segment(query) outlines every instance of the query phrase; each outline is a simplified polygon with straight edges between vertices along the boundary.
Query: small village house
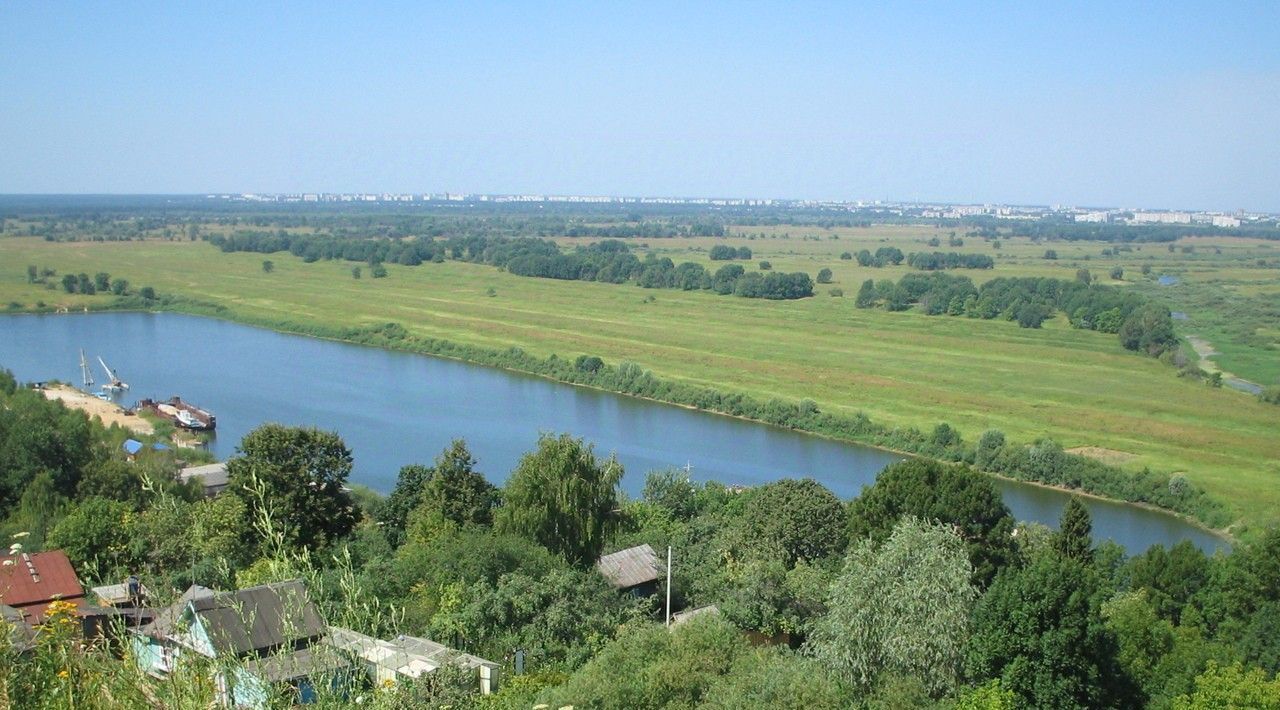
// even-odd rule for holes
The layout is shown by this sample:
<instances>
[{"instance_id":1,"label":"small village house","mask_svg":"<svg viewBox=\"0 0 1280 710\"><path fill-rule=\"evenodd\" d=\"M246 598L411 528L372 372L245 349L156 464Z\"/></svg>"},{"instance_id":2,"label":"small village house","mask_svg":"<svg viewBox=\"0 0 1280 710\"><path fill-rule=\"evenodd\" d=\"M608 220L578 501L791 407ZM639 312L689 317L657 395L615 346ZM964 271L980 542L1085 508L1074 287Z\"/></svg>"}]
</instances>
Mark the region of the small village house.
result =
<instances>
[{"instance_id":1,"label":"small village house","mask_svg":"<svg viewBox=\"0 0 1280 710\"><path fill-rule=\"evenodd\" d=\"M160 677L167 676L186 659L222 661L213 678L221 703L238 707L264 707L273 690L285 685L294 695L295 703L314 701L317 689L340 681L349 663L327 642L328 630L300 580L257 586L233 592L216 592L196 585L188 589L172 606L158 612L154 621L136 630L132 642L136 658L145 671Z\"/></svg>"}]
</instances>

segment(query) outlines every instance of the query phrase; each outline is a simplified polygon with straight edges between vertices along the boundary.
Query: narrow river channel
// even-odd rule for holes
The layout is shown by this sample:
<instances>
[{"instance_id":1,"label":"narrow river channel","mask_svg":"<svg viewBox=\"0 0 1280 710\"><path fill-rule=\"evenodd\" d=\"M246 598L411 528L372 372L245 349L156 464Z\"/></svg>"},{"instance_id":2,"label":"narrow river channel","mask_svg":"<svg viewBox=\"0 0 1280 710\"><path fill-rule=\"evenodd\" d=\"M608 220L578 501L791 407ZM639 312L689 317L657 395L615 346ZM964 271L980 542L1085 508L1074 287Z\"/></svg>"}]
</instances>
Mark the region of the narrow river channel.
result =
<instances>
[{"instance_id":1,"label":"narrow river channel","mask_svg":"<svg viewBox=\"0 0 1280 710\"><path fill-rule=\"evenodd\" d=\"M615 453L625 467L624 490L638 496L646 471L669 467L689 467L693 478L751 486L785 477L813 477L844 498L855 497L887 465L902 458L891 453L712 414L575 387L495 369L424 356L282 334L218 320L173 314L110 313L94 314L0 316L0 367L11 369L21 382L54 379L79 384L79 352L82 347L93 365L101 355L131 387L119 400L130 407L139 399L178 396L216 413L219 427L211 449L221 458L230 457L243 435L266 421L336 430L355 454L353 481L387 493L394 485L398 468L407 463L428 463L455 438L465 438L483 473L500 485L522 454L532 449L540 432L569 432L594 444L598 454ZM1093 515L1095 538L1116 540L1132 553L1189 539L1208 552L1226 545L1222 540L1173 516L1129 505L1085 500ZM1018 518L1055 525L1068 495L1038 486L998 481L1006 503Z\"/></svg>"}]
</instances>

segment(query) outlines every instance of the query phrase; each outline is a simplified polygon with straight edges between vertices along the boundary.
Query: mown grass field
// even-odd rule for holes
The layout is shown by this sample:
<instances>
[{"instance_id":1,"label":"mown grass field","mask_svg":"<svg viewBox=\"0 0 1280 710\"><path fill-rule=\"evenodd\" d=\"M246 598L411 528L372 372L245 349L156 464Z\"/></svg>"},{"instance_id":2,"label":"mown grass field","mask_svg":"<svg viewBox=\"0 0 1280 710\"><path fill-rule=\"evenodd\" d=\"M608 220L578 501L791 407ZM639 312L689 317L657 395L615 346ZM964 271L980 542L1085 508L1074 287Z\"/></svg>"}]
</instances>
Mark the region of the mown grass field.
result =
<instances>
[{"instance_id":1,"label":"mown grass field","mask_svg":"<svg viewBox=\"0 0 1280 710\"><path fill-rule=\"evenodd\" d=\"M0 238L0 303L78 306L111 298L76 296L26 283L26 265L55 268L59 274L104 271L166 294L185 295L227 306L235 317L259 322L357 325L397 321L416 334L499 348L517 346L537 355L597 355L611 362L633 360L665 377L766 397L811 398L824 410L865 413L879 422L927 429L945 420L971 440L988 428L1001 429L1015 442L1050 436L1067 447L1094 446L1134 455L1125 466L1182 472L1238 511L1250 526L1280 519L1280 409L1235 392L1176 377L1173 368L1122 349L1114 336L1072 329L1061 319L1040 330L1024 330L1011 323L855 309L852 298L863 278L899 278L908 268L864 268L838 258L840 252L893 244L917 252L935 231L921 228L855 230L803 240L818 229L776 229L791 239L734 237L727 242L746 245L780 271L833 269L834 284L818 286L818 296L800 301L772 302L693 292L516 277L486 266L455 262L409 267L388 265L389 278L353 280L348 262L306 263L287 254L223 254L203 242L52 243L26 238ZM1114 262L1137 277L1143 258L1179 259L1162 245L1147 245L1114 261L1095 257L1107 244L1054 244L1059 260L1043 260L1045 246L1005 239L995 270L962 272L976 279L1034 274L1070 277L1083 264L1105 281ZM706 261L708 247L725 240L638 240L676 259ZM993 251L990 245L972 238L961 249L947 248L945 231L940 251ZM263 273L263 258L274 261L274 273ZM844 298L829 297L829 288L843 288Z\"/></svg>"}]
</instances>

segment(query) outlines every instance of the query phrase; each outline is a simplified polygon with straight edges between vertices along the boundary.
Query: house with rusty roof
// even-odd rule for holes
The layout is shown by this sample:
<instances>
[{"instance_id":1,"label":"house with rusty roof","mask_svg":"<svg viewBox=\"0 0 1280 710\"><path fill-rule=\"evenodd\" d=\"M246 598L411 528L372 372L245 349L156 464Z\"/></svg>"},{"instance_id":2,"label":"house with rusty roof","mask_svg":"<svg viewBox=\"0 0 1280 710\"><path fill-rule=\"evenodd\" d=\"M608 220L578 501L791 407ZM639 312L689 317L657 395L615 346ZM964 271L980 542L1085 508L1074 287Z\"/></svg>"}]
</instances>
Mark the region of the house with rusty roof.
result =
<instances>
[{"instance_id":1,"label":"house with rusty roof","mask_svg":"<svg viewBox=\"0 0 1280 710\"><path fill-rule=\"evenodd\" d=\"M64 552L57 550L45 552L11 554L0 557L0 604L13 609L5 615L14 620L20 619L26 626L33 627L40 623L49 607L54 601L63 601L73 604L82 614L87 605L84 591L69 560Z\"/></svg>"},{"instance_id":2,"label":"house with rusty roof","mask_svg":"<svg viewBox=\"0 0 1280 710\"><path fill-rule=\"evenodd\" d=\"M646 596L656 593L665 568L650 545L643 544L638 546L612 553L599 558L596 564L598 570L616 589L638 596Z\"/></svg>"},{"instance_id":3,"label":"house with rusty roof","mask_svg":"<svg viewBox=\"0 0 1280 710\"><path fill-rule=\"evenodd\" d=\"M297 704L315 700L317 689L341 680L349 664L342 654L327 643L328 629L299 579L248 588L233 592L217 592L198 586L191 587L172 605L158 612L153 622L137 629L131 641L139 665L154 676L165 677L186 661L210 660L215 669L213 678L220 702L237 707L265 707L274 690L288 688Z\"/></svg>"}]
</instances>

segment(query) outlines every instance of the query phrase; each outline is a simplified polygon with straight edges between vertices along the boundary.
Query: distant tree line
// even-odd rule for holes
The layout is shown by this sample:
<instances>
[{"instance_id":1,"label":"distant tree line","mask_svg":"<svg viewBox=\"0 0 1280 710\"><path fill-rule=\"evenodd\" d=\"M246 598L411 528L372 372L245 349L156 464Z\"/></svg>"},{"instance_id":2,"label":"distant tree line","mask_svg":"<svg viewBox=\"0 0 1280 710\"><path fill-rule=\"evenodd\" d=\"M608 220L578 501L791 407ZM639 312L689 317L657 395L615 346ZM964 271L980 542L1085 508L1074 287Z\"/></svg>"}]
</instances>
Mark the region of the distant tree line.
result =
<instances>
[{"instance_id":1,"label":"distant tree line","mask_svg":"<svg viewBox=\"0 0 1280 710\"><path fill-rule=\"evenodd\" d=\"M1124 348L1157 356L1177 346L1170 310L1140 294L1107 286L1049 278L997 278L976 288L969 278L939 273L908 274L895 283L890 280L864 281L854 304L864 308L881 306L888 310L904 310L915 307L930 315L947 315L989 319L1000 318L1017 322L1022 328L1037 328L1057 312L1066 313L1073 327L1117 334Z\"/></svg>"},{"instance_id":2,"label":"distant tree line","mask_svg":"<svg viewBox=\"0 0 1280 710\"><path fill-rule=\"evenodd\" d=\"M914 268L928 271L959 268L974 269L990 269L994 267L994 260L990 256L982 254L964 254L953 252L945 253L936 251L931 253L922 252L910 254L907 259L907 263Z\"/></svg>"},{"instance_id":3,"label":"distant tree line","mask_svg":"<svg viewBox=\"0 0 1280 710\"><path fill-rule=\"evenodd\" d=\"M473 237L356 240L328 237L291 235L284 232L238 231L228 236L216 235L208 240L224 252L245 251L263 253L287 251L310 262L326 258L365 262L375 266L390 262L412 267L426 262L443 262L446 258L491 265L516 275L554 279L622 283L633 282L644 288L671 288L685 290L712 290L719 294L779 300L813 296L813 281L806 273L746 273L741 265L729 264L712 273L693 261L676 265L671 259L650 254L642 261L624 241L606 240L576 247L567 253L551 240L535 238ZM733 258L750 258L750 249L717 245L712 252L722 248L733 252Z\"/></svg>"},{"instance_id":4,"label":"distant tree line","mask_svg":"<svg viewBox=\"0 0 1280 710\"><path fill-rule=\"evenodd\" d=\"M413 266L429 261L444 261L447 251L447 243L429 238L405 239L380 238L358 239L319 235L296 235L280 230L275 232L246 230L239 230L229 235L214 235L207 240L224 252L251 252L268 254L286 251L308 263L323 260L344 260L372 264L391 263Z\"/></svg>"},{"instance_id":5,"label":"distant tree line","mask_svg":"<svg viewBox=\"0 0 1280 710\"><path fill-rule=\"evenodd\" d=\"M1223 229L1205 225L1139 225L1096 223L1083 223L1049 220L1012 222L1009 227L1011 235L1042 239L1058 239L1072 241L1133 242L1151 242L1155 243L1172 242L1188 236L1224 235L1254 237L1268 239L1280 239L1280 234L1274 226L1247 226L1235 229Z\"/></svg>"}]
</instances>

